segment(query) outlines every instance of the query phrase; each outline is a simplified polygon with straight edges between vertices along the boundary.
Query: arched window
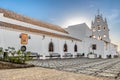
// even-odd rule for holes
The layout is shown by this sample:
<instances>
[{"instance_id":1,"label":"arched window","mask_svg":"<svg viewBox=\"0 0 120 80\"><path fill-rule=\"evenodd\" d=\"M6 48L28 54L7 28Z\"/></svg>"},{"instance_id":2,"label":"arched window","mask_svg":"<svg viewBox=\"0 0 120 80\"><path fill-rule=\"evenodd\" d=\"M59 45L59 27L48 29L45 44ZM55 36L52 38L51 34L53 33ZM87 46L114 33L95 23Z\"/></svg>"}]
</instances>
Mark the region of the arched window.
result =
<instances>
[{"instance_id":1,"label":"arched window","mask_svg":"<svg viewBox=\"0 0 120 80\"><path fill-rule=\"evenodd\" d=\"M100 30L100 27L98 27L98 30Z\"/></svg>"},{"instance_id":2,"label":"arched window","mask_svg":"<svg viewBox=\"0 0 120 80\"><path fill-rule=\"evenodd\" d=\"M98 31L101 31L101 25L97 25L98 27Z\"/></svg>"},{"instance_id":3,"label":"arched window","mask_svg":"<svg viewBox=\"0 0 120 80\"><path fill-rule=\"evenodd\" d=\"M49 52L53 52L54 51L54 47L53 42L50 42L49 45Z\"/></svg>"},{"instance_id":4,"label":"arched window","mask_svg":"<svg viewBox=\"0 0 120 80\"><path fill-rule=\"evenodd\" d=\"M106 29L104 26L104 31Z\"/></svg>"},{"instance_id":5,"label":"arched window","mask_svg":"<svg viewBox=\"0 0 120 80\"><path fill-rule=\"evenodd\" d=\"M97 48L96 44L92 44L92 50L96 50Z\"/></svg>"},{"instance_id":6,"label":"arched window","mask_svg":"<svg viewBox=\"0 0 120 80\"><path fill-rule=\"evenodd\" d=\"M64 47L64 52L67 52L68 48L67 50L67 44L65 42Z\"/></svg>"},{"instance_id":7,"label":"arched window","mask_svg":"<svg viewBox=\"0 0 120 80\"><path fill-rule=\"evenodd\" d=\"M97 21L98 22L100 22L100 18L98 16Z\"/></svg>"},{"instance_id":8,"label":"arched window","mask_svg":"<svg viewBox=\"0 0 120 80\"><path fill-rule=\"evenodd\" d=\"M77 45L75 44L74 48L74 52L77 52Z\"/></svg>"}]
</instances>

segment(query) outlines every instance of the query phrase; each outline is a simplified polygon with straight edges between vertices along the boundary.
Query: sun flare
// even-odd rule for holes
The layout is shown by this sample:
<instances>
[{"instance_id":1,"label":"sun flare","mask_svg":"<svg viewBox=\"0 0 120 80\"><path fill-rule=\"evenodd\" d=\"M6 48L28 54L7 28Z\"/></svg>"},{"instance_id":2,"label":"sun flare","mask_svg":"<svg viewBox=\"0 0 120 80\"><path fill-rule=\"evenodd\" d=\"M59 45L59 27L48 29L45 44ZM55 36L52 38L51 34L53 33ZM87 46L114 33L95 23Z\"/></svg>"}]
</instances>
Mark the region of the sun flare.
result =
<instances>
[{"instance_id":1,"label":"sun flare","mask_svg":"<svg viewBox=\"0 0 120 80\"><path fill-rule=\"evenodd\" d=\"M83 17L77 17L75 18L68 18L70 19L66 20L65 25L69 26L72 25L80 24L85 23L90 27L90 21L87 19Z\"/></svg>"}]
</instances>

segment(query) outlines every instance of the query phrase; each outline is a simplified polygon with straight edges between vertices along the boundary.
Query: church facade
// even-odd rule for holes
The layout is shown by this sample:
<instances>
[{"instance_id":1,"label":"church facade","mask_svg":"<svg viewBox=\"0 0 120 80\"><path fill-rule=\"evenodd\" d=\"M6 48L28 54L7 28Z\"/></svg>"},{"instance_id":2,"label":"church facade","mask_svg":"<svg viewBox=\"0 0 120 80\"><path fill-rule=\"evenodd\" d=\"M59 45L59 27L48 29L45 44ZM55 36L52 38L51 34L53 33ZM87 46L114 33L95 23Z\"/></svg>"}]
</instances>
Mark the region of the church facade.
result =
<instances>
[{"instance_id":1,"label":"church facade","mask_svg":"<svg viewBox=\"0 0 120 80\"><path fill-rule=\"evenodd\" d=\"M94 21L91 22L91 30L85 23L76 25L70 26L66 29L71 35L72 36L76 36L74 37L78 38L82 40L82 46L83 44L81 51L82 49L83 54L84 52L86 57L91 57L95 58L95 57L99 58L103 57L101 58L112 58L118 55L117 48L118 46L112 43L111 42L110 38L109 37L109 30L106 18L104 20L102 16L103 15L97 14L95 17Z\"/></svg>"},{"instance_id":2,"label":"church facade","mask_svg":"<svg viewBox=\"0 0 120 80\"><path fill-rule=\"evenodd\" d=\"M0 47L2 47L5 49L7 49L9 47L13 47L17 50L21 49L25 49L25 51L31 51L33 54L36 53L40 56L40 59L48 59L52 57L58 58L73 58L81 56L83 57L96 58L100 57L103 58L111 57L112 58L117 55L117 45L112 44L109 38L109 31L107 23L107 21L102 20L102 16L98 15L96 17L94 22L92 22L91 30L86 24L82 24L71 26L67 27L69 28L64 29L59 26L48 23L31 18L17 14L11 11L3 9L0 9ZM95 21L98 19L99 17L99 21Z\"/></svg>"}]
</instances>

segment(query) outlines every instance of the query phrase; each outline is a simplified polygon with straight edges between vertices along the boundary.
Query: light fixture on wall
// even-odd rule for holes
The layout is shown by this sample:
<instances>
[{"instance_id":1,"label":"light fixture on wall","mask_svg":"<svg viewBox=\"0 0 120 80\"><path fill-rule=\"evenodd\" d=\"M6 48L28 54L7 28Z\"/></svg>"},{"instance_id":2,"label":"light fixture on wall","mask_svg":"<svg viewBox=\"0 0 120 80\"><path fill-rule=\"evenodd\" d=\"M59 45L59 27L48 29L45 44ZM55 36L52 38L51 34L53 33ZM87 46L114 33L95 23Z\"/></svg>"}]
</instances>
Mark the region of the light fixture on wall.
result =
<instances>
[{"instance_id":1,"label":"light fixture on wall","mask_svg":"<svg viewBox=\"0 0 120 80\"><path fill-rule=\"evenodd\" d=\"M73 40L72 41L73 43Z\"/></svg>"},{"instance_id":2,"label":"light fixture on wall","mask_svg":"<svg viewBox=\"0 0 120 80\"><path fill-rule=\"evenodd\" d=\"M28 36L28 39L31 39L31 36Z\"/></svg>"},{"instance_id":3,"label":"light fixture on wall","mask_svg":"<svg viewBox=\"0 0 120 80\"><path fill-rule=\"evenodd\" d=\"M107 35L103 35L104 39L106 36Z\"/></svg>"},{"instance_id":4,"label":"light fixture on wall","mask_svg":"<svg viewBox=\"0 0 120 80\"><path fill-rule=\"evenodd\" d=\"M46 39L45 38L45 35L43 35L43 39L42 40Z\"/></svg>"},{"instance_id":5,"label":"light fixture on wall","mask_svg":"<svg viewBox=\"0 0 120 80\"><path fill-rule=\"evenodd\" d=\"M21 34L20 33L19 38L21 38Z\"/></svg>"},{"instance_id":6,"label":"light fixture on wall","mask_svg":"<svg viewBox=\"0 0 120 80\"><path fill-rule=\"evenodd\" d=\"M51 41L52 43L52 39L51 37Z\"/></svg>"}]
</instances>

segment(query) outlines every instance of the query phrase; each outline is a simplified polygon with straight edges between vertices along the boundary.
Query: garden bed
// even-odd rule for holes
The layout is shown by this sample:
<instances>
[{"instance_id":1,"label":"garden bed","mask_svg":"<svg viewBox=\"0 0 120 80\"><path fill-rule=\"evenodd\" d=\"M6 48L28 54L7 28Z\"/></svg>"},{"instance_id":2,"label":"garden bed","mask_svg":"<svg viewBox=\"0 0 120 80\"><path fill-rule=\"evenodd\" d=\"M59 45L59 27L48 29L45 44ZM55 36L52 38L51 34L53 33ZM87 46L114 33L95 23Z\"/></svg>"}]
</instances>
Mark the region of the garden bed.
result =
<instances>
[{"instance_id":1,"label":"garden bed","mask_svg":"<svg viewBox=\"0 0 120 80\"><path fill-rule=\"evenodd\" d=\"M7 62L0 61L0 69L12 69L21 68L25 68L34 67L34 65L24 64L18 64Z\"/></svg>"}]
</instances>

